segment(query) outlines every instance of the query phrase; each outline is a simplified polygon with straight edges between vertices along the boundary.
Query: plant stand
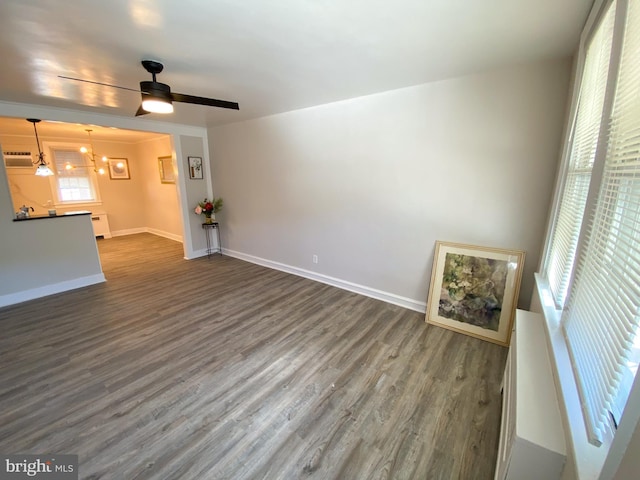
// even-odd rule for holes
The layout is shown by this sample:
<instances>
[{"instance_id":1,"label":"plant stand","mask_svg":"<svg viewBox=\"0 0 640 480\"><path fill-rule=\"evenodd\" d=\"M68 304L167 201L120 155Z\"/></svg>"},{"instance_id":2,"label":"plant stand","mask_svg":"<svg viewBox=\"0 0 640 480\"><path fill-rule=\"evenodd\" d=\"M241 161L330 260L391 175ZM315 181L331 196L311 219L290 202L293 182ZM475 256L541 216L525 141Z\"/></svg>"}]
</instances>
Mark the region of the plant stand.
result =
<instances>
[{"instance_id":1,"label":"plant stand","mask_svg":"<svg viewBox=\"0 0 640 480\"><path fill-rule=\"evenodd\" d=\"M219 225L217 221L213 221L210 223L203 223L201 227L205 230L207 251L207 257L210 258L212 254L219 253L222 255L222 250ZM212 244L212 230L215 230L217 237L217 248L214 248Z\"/></svg>"}]
</instances>

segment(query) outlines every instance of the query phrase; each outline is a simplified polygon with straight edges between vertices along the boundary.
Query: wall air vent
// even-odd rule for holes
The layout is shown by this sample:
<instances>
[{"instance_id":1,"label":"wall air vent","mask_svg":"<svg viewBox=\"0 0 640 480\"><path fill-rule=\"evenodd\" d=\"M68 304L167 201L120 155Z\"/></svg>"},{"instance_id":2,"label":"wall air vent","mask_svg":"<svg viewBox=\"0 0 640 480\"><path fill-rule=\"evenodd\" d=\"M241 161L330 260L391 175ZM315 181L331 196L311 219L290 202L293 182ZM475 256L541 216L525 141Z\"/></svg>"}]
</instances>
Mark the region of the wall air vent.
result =
<instances>
[{"instance_id":1,"label":"wall air vent","mask_svg":"<svg viewBox=\"0 0 640 480\"><path fill-rule=\"evenodd\" d=\"M9 168L33 168L32 156L31 152L27 151L20 152L18 151L7 151L3 152L5 166Z\"/></svg>"}]
</instances>

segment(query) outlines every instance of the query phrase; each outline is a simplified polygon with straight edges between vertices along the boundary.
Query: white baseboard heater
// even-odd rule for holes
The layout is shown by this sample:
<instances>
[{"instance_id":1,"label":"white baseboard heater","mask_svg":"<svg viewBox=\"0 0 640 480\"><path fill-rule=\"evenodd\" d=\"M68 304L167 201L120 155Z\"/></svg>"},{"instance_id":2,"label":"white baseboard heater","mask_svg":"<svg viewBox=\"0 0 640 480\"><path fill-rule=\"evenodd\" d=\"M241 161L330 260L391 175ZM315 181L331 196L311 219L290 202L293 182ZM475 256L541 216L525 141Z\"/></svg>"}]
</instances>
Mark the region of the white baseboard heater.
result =
<instances>
[{"instance_id":1,"label":"white baseboard heater","mask_svg":"<svg viewBox=\"0 0 640 480\"><path fill-rule=\"evenodd\" d=\"M94 234L97 238L101 236L106 239L111 238L112 236L109 225L107 214L102 213L98 214L96 213L91 215L92 224L93 226Z\"/></svg>"},{"instance_id":2,"label":"white baseboard heater","mask_svg":"<svg viewBox=\"0 0 640 480\"><path fill-rule=\"evenodd\" d=\"M566 452L564 434L549 357L542 315L517 309L515 323L503 381L503 401L501 427L495 480L560 480L566 459Z\"/></svg>"}]
</instances>

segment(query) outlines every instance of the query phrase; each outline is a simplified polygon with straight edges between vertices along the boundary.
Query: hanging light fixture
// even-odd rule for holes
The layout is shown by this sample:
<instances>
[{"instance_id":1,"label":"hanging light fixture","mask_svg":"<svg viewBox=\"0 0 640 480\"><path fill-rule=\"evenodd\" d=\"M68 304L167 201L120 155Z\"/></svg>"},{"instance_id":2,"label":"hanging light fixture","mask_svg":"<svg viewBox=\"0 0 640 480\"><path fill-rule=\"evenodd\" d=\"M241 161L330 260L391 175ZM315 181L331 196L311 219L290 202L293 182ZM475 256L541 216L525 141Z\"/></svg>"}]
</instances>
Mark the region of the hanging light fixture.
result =
<instances>
[{"instance_id":1,"label":"hanging light fixture","mask_svg":"<svg viewBox=\"0 0 640 480\"><path fill-rule=\"evenodd\" d=\"M40 176L51 176L55 173L48 167L48 163L44 159L44 154L41 150L36 125L38 123L42 120L39 119L30 118L26 120L33 124L35 134L38 148L38 160L32 164L38 165L36 170L35 175Z\"/></svg>"},{"instance_id":2,"label":"hanging light fixture","mask_svg":"<svg viewBox=\"0 0 640 480\"><path fill-rule=\"evenodd\" d=\"M80 148L81 153L85 154L88 160L92 162L93 166L93 170L100 175L104 175L106 171L104 167L97 163L96 156L91 136L92 129L86 129L85 131L88 133L91 150L90 151L84 146ZM101 160L105 165L109 159L105 156L102 156Z\"/></svg>"}]
</instances>

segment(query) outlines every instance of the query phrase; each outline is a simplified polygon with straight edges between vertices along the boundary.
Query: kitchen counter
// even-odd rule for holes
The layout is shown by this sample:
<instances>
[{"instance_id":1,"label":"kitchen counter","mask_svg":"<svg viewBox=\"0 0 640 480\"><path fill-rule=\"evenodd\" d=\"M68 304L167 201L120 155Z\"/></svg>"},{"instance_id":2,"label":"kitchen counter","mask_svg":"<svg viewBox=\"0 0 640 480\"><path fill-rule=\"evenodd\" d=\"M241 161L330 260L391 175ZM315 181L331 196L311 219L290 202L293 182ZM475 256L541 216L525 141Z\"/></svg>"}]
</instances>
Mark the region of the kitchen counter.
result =
<instances>
[{"instance_id":1,"label":"kitchen counter","mask_svg":"<svg viewBox=\"0 0 640 480\"><path fill-rule=\"evenodd\" d=\"M15 222L19 222L33 220L47 219L67 217L74 216L85 215L89 215L92 213L89 211L72 211L70 212L66 212L61 214L53 215L47 215L43 214L35 215L31 215L25 218L14 218L13 221Z\"/></svg>"}]
</instances>

